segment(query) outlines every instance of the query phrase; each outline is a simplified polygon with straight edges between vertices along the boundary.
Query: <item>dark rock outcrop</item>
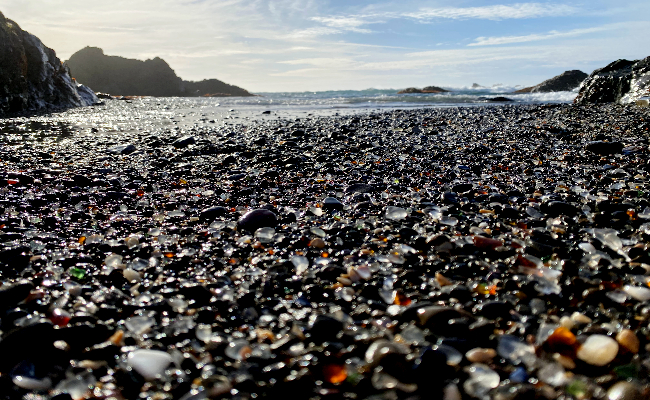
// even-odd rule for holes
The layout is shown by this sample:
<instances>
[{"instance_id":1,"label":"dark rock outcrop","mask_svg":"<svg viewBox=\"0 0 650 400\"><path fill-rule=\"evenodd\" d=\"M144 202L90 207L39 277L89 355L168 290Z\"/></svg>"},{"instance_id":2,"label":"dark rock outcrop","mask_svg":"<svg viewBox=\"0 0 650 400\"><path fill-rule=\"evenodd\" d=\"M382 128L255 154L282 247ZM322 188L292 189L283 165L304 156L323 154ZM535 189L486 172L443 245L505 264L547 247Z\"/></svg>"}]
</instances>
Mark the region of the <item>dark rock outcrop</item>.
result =
<instances>
[{"instance_id":1,"label":"dark rock outcrop","mask_svg":"<svg viewBox=\"0 0 650 400\"><path fill-rule=\"evenodd\" d=\"M57 57L54 51L46 46L35 36L23 30L14 21L7 19L0 11L0 116L29 112L43 112L68 108L91 105L99 101L92 90L77 84L71 77L69 72Z\"/></svg>"},{"instance_id":2,"label":"dark rock outcrop","mask_svg":"<svg viewBox=\"0 0 650 400\"><path fill-rule=\"evenodd\" d=\"M621 59L613 62L603 68L595 70L582 84L579 93L574 102L577 104L594 103L618 103L625 104L633 102L641 97L650 95L650 56L640 60L631 61Z\"/></svg>"},{"instance_id":3,"label":"dark rock outcrop","mask_svg":"<svg viewBox=\"0 0 650 400\"><path fill-rule=\"evenodd\" d=\"M432 93L444 93L449 92L449 91L439 87L433 86L428 86L421 89L412 87L399 91L398 94L411 94Z\"/></svg>"},{"instance_id":4,"label":"dark rock outcrop","mask_svg":"<svg viewBox=\"0 0 650 400\"><path fill-rule=\"evenodd\" d=\"M92 87L99 92L125 96L151 96L164 97L183 96L187 97L206 96L252 96L249 92L236 86L230 85L216 79L212 79L195 82L182 80L164 60L158 57L144 61L116 56L106 56L101 48L87 47L72 55L66 64L70 69L73 76L80 82Z\"/></svg>"},{"instance_id":5,"label":"dark rock outcrop","mask_svg":"<svg viewBox=\"0 0 650 400\"><path fill-rule=\"evenodd\" d=\"M585 80L588 76L587 74L579 70L570 70L545 81L535 86L524 88L516 91L513 93L542 93L562 91L570 91L580 86L581 82Z\"/></svg>"},{"instance_id":6,"label":"dark rock outcrop","mask_svg":"<svg viewBox=\"0 0 650 400\"><path fill-rule=\"evenodd\" d=\"M493 97L489 98L485 97L480 97L477 99L478 101L491 102L512 102L515 100L506 97L500 96L496 96L498 97Z\"/></svg>"}]
</instances>

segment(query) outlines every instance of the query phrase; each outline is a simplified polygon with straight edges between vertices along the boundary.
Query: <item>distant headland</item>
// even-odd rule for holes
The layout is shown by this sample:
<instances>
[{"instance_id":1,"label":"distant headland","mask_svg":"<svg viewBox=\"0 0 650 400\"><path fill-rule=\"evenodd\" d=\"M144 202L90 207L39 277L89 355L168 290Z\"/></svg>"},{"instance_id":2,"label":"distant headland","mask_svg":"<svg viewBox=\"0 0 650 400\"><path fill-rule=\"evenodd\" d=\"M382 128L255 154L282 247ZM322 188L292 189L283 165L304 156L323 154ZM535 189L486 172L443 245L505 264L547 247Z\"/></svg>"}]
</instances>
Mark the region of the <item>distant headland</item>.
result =
<instances>
[{"instance_id":1,"label":"distant headland","mask_svg":"<svg viewBox=\"0 0 650 400\"><path fill-rule=\"evenodd\" d=\"M92 88L97 92L126 96L189 97L202 97L253 96L248 90L214 79L209 79L196 82L181 80L167 62L158 57L144 61L116 56L106 56L101 48L93 47L86 47L75 53L65 62L74 78L79 82Z\"/></svg>"}]
</instances>

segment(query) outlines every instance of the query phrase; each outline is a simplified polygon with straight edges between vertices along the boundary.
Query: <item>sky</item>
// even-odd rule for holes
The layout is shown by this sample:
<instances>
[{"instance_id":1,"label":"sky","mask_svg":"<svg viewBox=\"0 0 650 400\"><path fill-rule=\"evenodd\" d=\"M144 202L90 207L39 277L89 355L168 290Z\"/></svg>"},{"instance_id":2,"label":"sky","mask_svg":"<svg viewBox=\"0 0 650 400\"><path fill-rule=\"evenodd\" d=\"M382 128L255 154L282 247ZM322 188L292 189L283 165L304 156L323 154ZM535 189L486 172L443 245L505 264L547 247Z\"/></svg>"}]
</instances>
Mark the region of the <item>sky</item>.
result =
<instances>
[{"instance_id":1,"label":"sky","mask_svg":"<svg viewBox=\"0 0 650 400\"><path fill-rule=\"evenodd\" d=\"M531 86L567 70L576 69L589 73L619 58L638 59L650 56L650 0L535 1L447 0L414 1L410 0L104 0L0 0L0 11L55 50L60 60L66 60L75 52L86 46L101 47L105 54L140 59L161 57L185 80L219 79L254 92L271 92L380 89L430 86L463 87L477 83L488 86L497 84Z\"/></svg>"}]
</instances>

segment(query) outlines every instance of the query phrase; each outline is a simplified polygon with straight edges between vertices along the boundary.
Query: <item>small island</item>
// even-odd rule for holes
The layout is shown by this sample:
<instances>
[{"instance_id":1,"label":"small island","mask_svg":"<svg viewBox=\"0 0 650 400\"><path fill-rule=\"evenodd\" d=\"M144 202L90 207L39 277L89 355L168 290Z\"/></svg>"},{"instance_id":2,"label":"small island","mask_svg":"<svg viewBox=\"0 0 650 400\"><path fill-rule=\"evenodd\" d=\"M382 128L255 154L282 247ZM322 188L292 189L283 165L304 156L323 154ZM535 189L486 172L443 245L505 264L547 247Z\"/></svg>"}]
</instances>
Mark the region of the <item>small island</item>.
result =
<instances>
[{"instance_id":1,"label":"small island","mask_svg":"<svg viewBox=\"0 0 650 400\"><path fill-rule=\"evenodd\" d=\"M439 87L435 86L427 86L422 89L411 87L405 89L398 92L397 94L413 94L444 93L449 92L449 91Z\"/></svg>"}]
</instances>

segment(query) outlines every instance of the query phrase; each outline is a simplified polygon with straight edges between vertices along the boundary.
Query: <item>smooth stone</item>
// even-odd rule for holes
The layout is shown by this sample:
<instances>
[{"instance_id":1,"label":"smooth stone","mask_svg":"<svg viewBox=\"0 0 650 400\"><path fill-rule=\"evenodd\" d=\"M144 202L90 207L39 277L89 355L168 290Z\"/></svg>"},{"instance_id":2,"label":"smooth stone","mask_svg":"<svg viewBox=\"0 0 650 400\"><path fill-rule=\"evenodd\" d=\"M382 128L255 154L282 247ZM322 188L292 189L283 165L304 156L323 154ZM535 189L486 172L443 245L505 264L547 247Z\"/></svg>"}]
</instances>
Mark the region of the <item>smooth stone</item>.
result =
<instances>
[{"instance_id":1,"label":"smooth stone","mask_svg":"<svg viewBox=\"0 0 650 400\"><path fill-rule=\"evenodd\" d=\"M561 365L566 369L575 369L576 365L573 359L567 356L563 355L559 353L554 353L552 357L555 361Z\"/></svg>"},{"instance_id":2,"label":"smooth stone","mask_svg":"<svg viewBox=\"0 0 650 400\"><path fill-rule=\"evenodd\" d=\"M592 322L592 319L585 315L576 311L570 316L571 320L577 324L582 325L588 324Z\"/></svg>"},{"instance_id":3,"label":"smooth stone","mask_svg":"<svg viewBox=\"0 0 650 400\"><path fill-rule=\"evenodd\" d=\"M385 357L390 354L408 354L408 347L398 343L391 342L384 339L380 339L373 342L368 348L365 354L365 359L366 363L374 366L378 365L381 360Z\"/></svg>"},{"instance_id":4,"label":"smooth stone","mask_svg":"<svg viewBox=\"0 0 650 400\"><path fill-rule=\"evenodd\" d=\"M250 346L249 342L243 339L239 339L241 340L236 340L229 343L227 348L224 350L225 355L235 360L240 361L245 359L251 354L252 350Z\"/></svg>"},{"instance_id":5,"label":"smooth stone","mask_svg":"<svg viewBox=\"0 0 650 400\"><path fill-rule=\"evenodd\" d=\"M140 274L132 269L128 268L123 271L124 278L128 281L131 282L138 282L142 279L141 278Z\"/></svg>"},{"instance_id":6,"label":"smooth stone","mask_svg":"<svg viewBox=\"0 0 650 400\"><path fill-rule=\"evenodd\" d=\"M566 372L561 364L557 363L549 363L544 366L540 368L537 374L539 380L552 386L557 387L564 385L567 381Z\"/></svg>"},{"instance_id":7,"label":"smooth stone","mask_svg":"<svg viewBox=\"0 0 650 400\"><path fill-rule=\"evenodd\" d=\"M605 156L615 154L621 152L624 147L623 143L617 142L592 141L584 148L588 151L596 154Z\"/></svg>"},{"instance_id":8,"label":"smooth stone","mask_svg":"<svg viewBox=\"0 0 650 400\"><path fill-rule=\"evenodd\" d=\"M175 148L184 148L196 143L196 140L194 136L189 135L180 138L174 141L172 144Z\"/></svg>"},{"instance_id":9,"label":"smooth stone","mask_svg":"<svg viewBox=\"0 0 650 400\"><path fill-rule=\"evenodd\" d=\"M154 326L156 322L154 318L146 316L133 316L125 320L125 327L130 331L136 334L140 335L149 332L152 326Z\"/></svg>"},{"instance_id":10,"label":"smooth stone","mask_svg":"<svg viewBox=\"0 0 650 400\"><path fill-rule=\"evenodd\" d=\"M600 366L606 365L613 361L618 353L619 347L618 343L615 340L608 336L600 334L595 334L588 337L587 339L577 351L577 357L581 360L591 365Z\"/></svg>"},{"instance_id":11,"label":"smooth stone","mask_svg":"<svg viewBox=\"0 0 650 400\"><path fill-rule=\"evenodd\" d=\"M152 380L163 373L172 361L172 357L166 352L157 350L141 349L132 352L128 355L127 364L146 379L148 380Z\"/></svg>"},{"instance_id":12,"label":"smooth stone","mask_svg":"<svg viewBox=\"0 0 650 400\"><path fill-rule=\"evenodd\" d=\"M632 353L635 354L639 352L640 345L640 341L637 336L634 332L628 329L623 329L617 334L616 339L620 346Z\"/></svg>"},{"instance_id":13,"label":"smooth stone","mask_svg":"<svg viewBox=\"0 0 650 400\"><path fill-rule=\"evenodd\" d=\"M322 207L326 210L343 210L344 206L337 198L332 197L328 197L324 199Z\"/></svg>"},{"instance_id":14,"label":"smooth stone","mask_svg":"<svg viewBox=\"0 0 650 400\"><path fill-rule=\"evenodd\" d=\"M136 151L136 147L132 144L127 144L125 145L120 145L112 147L107 150L108 153L118 155L127 155L132 153Z\"/></svg>"},{"instance_id":15,"label":"smooth stone","mask_svg":"<svg viewBox=\"0 0 650 400\"><path fill-rule=\"evenodd\" d=\"M464 193L468 192L473 188L473 184L469 183L460 183L462 184L457 184L455 185L451 188L452 192L460 193Z\"/></svg>"},{"instance_id":16,"label":"smooth stone","mask_svg":"<svg viewBox=\"0 0 650 400\"><path fill-rule=\"evenodd\" d=\"M11 381L17 386L24 389L37 391L41 391L50 389L52 385L52 382L50 378L36 379L23 376L14 376Z\"/></svg>"},{"instance_id":17,"label":"smooth stone","mask_svg":"<svg viewBox=\"0 0 650 400\"><path fill-rule=\"evenodd\" d=\"M274 237L276 232L274 228L268 227L264 227L256 230L254 235L257 240L261 243L265 244L273 242Z\"/></svg>"},{"instance_id":18,"label":"smooth stone","mask_svg":"<svg viewBox=\"0 0 650 400\"><path fill-rule=\"evenodd\" d=\"M498 355L510 361L515 365L523 363L527 366L533 365L537 358L535 354L535 347L523 341L518 337L510 335L501 335L499 338L499 343L497 349Z\"/></svg>"},{"instance_id":19,"label":"smooth stone","mask_svg":"<svg viewBox=\"0 0 650 400\"><path fill-rule=\"evenodd\" d=\"M398 221L405 219L408 215L407 211L405 209L398 207L392 206L388 206L386 209L386 218L391 220Z\"/></svg>"},{"instance_id":20,"label":"smooth stone","mask_svg":"<svg viewBox=\"0 0 650 400\"><path fill-rule=\"evenodd\" d=\"M481 399L484 398L488 398L488 394L490 390L496 388L500 382L500 377L498 373L489 368L489 366L483 364L475 363L468 368L469 379L464 382L463 387L470 396Z\"/></svg>"},{"instance_id":21,"label":"smooth stone","mask_svg":"<svg viewBox=\"0 0 650 400\"><path fill-rule=\"evenodd\" d=\"M201 211L200 216L203 219L209 220L213 220L218 217L223 216L229 213L229 211L226 207L220 206L216 206L214 207L206 208Z\"/></svg>"},{"instance_id":22,"label":"smooth stone","mask_svg":"<svg viewBox=\"0 0 650 400\"><path fill-rule=\"evenodd\" d=\"M253 232L260 228L265 227L274 227L277 225L278 221L276 214L269 210L265 209L256 209L248 212L240 218L237 224L239 229L247 230Z\"/></svg>"},{"instance_id":23,"label":"smooth stone","mask_svg":"<svg viewBox=\"0 0 650 400\"><path fill-rule=\"evenodd\" d=\"M474 363L482 363L484 364L490 362L497 354L496 350L492 349L484 348L475 348L468 351L465 356L469 362Z\"/></svg>"},{"instance_id":24,"label":"smooth stone","mask_svg":"<svg viewBox=\"0 0 650 400\"><path fill-rule=\"evenodd\" d=\"M314 239L310 241L309 246L313 248L322 249L326 246L326 244L324 240L320 238L314 238Z\"/></svg>"},{"instance_id":25,"label":"smooth stone","mask_svg":"<svg viewBox=\"0 0 650 400\"><path fill-rule=\"evenodd\" d=\"M607 392L607 400L642 400L643 398L640 388L635 384L631 382L624 381L620 381L611 386Z\"/></svg>"},{"instance_id":26,"label":"smooth stone","mask_svg":"<svg viewBox=\"0 0 650 400\"><path fill-rule=\"evenodd\" d=\"M650 288L638 286L624 285L623 291L628 295L638 301L646 301L650 300Z\"/></svg>"},{"instance_id":27,"label":"smooth stone","mask_svg":"<svg viewBox=\"0 0 650 400\"><path fill-rule=\"evenodd\" d=\"M309 260L307 257L301 256L293 256L291 259L292 264L294 265L296 274L299 275L306 271L309 266Z\"/></svg>"},{"instance_id":28,"label":"smooth stone","mask_svg":"<svg viewBox=\"0 0 650 400\"><path fill-rule=\"evenodd\" d=\"M371 193L375 191L375 188L371 185L358 183L356 184L352 184L348 186L344 189L344 192L349 194L354 193Z\"/></svg>"}]
</instances>

